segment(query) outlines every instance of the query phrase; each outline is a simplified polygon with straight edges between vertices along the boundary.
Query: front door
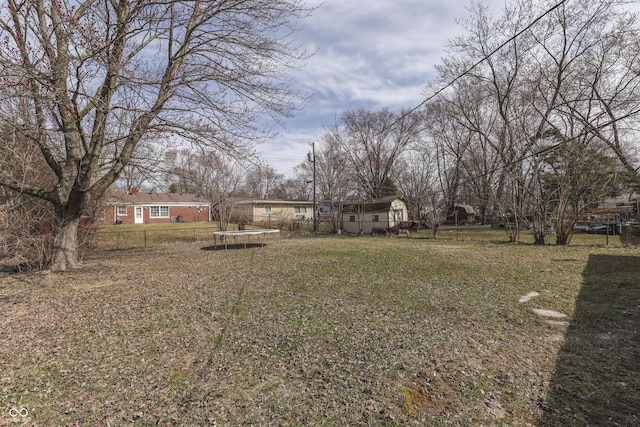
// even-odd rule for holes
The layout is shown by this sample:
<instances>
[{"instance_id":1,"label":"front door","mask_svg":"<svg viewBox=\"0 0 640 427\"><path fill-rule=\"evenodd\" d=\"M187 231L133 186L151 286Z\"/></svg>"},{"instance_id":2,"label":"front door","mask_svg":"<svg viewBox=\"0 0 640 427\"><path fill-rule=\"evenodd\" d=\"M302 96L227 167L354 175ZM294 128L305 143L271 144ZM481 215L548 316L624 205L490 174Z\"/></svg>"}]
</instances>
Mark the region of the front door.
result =
<instances>
[{"instance_id":1,"label":"front door","mask_svg":"<svg viewBox=\"0 0 640 427\"><path fill-rule=\"evenodd\" d=\"M143 216L143 208L141 207L135 207L135 224L142 224L144 223Z\"/></svg>"}]
</instances>

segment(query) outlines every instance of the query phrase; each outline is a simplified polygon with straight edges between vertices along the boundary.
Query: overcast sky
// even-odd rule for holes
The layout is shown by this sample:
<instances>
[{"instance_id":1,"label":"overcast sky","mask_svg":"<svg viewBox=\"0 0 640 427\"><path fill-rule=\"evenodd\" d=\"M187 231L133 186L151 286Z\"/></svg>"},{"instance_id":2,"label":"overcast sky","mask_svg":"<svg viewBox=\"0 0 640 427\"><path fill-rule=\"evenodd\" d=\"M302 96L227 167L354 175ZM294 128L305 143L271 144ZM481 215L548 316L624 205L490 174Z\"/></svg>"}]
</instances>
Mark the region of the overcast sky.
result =
<instances>
[{"instance_id":1,"label":"overcast sky","mask_svg":"<svg viewBox=\"0 0 640 427\"><path fill-rule=\"evenodd\" d=\"M295 73L295 87L311 95L304 110L293 119L286 121L287 130L283 136L258 147L262 160L287 176L292 176L292 169L306 159L310 141L319 141L324 125L330 124L344 111L362 107L374 110L386 107L396 110L415 107L425 98L425 85L435 78L435 66L445 54L447 42L464 31L456 21L468 15L469 0L324 0L309 0L309 6L319 5L311 17L302 22L302 31L296 34L296 41L310 52L316 52L303 69ZM494 15L498 16L506 0L485 0Z\"/></svg>"}]
</instances>

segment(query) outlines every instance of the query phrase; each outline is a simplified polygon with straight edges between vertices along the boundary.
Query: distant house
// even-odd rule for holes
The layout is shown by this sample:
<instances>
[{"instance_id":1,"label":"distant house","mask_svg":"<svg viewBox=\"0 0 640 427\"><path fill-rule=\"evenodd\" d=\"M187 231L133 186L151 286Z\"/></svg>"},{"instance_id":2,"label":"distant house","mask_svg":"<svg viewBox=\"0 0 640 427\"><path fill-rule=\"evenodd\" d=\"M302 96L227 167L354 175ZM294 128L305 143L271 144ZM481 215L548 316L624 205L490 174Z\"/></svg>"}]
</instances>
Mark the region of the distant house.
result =
<instances>
[{"instance_id":1,"label":"distant house","mask_svg":"<svg viewBox=\"0 0 640 427\"><path fill-rule=\"evenodd\" d=\"M450 209L447 214L446 224L457 225L472 224L476 222L475 211L471 206L467 205L456 205Z\"/></svg>"},{"instance_id":2,"label":"distant house","mask_svg":"<svg viewBox=\"0 0 640 427\"><path fill-rule=\"evenodd\" d=\"M343 227L343 231L350 233L371 233L376 230L385 230L389 228L397 226L402 222L408 220L408 212L406 204L404 200L398 196L389 196L384 198L365 200L351 201L344 204L342 213Z\"/></svg>"},{"instance_id":3,"label":"distant house","mask_svg":"<svg viewBox=\"0 0 640 427\"><path fill-rule=\"evenodd\" d=\"M160 193L153 192L149 193L138 191L134 186L129 193L113 193L106 196L105 201L106 206L104 218L104 222L108 224L139 224L210 221L210 203L203 197L196 194Z\"/></svg>"},{"instance_id":4,"label":"distant house","mask_svg":"<svg viewBox=\"0 0 640 427\"><path fill-rule=\"evenodd\" d=\"M285 223L302 220L312 220L314 215L313 210L313 202L300 200L296 201L264 198L265 199L252 199L234 200L232 208L232 216L239 222L246 222L267 224L274 223Z\"/></svg>"}]
</instances>

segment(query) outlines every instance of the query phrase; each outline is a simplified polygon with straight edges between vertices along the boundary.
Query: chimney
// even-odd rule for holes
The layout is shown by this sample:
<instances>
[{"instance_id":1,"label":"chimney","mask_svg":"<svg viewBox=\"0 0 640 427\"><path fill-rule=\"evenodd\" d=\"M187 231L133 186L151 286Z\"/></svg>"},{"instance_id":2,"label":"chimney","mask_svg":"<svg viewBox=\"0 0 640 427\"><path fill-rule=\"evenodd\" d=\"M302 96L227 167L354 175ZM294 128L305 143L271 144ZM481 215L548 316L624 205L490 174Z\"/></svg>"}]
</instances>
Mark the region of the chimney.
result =
<instances>
[{"instance_id":1,"label":"chimney","mask_svg":"<svg viewBox=\"0 0 640 427\"><path fill-rule=\"evenodd\" d=\"M264 194L264 200L269 200L269 194Z\"/></svg>"},{"instance_id":2,"label":"chimney","mask_svg":"<svg viewBox=\"0 0 640 427\"><path fill-rule=\"evenodd\" d=\"M137 187L131 187L130 192L130 194L135 196L135 194L136 196L138 191Z\"/></svg>"}]
</instances>

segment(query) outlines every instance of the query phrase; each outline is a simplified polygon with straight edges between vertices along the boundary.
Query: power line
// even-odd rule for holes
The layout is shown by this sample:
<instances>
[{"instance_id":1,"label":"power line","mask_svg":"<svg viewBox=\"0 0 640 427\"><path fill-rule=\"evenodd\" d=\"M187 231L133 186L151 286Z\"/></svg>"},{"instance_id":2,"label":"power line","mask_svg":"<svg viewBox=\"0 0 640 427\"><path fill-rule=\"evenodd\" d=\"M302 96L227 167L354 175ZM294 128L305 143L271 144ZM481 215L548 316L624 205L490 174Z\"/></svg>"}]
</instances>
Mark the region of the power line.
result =
<instances>
[{"instance_id":1,"label":"power line","mask_svg":"<svg viewBox=\"0 0 640 427\"><path fill-rule=\"evenodd\" d=\"M438 96L461 79L466 76L483 63L534 26L548 15L565 4L568 0L561 0L548 9L520 30L506 40L490 52L477 61L442 87L426 98L414 107L407 111L401 113L399 117L380 130L380 134L384 132ZM534 153L531 153L513 161L499 166L492 170L468 179L460 184L462 185L469 183L478 178L492 173L532 157L540 155L557 148L562 144L586 135L586 132L575 137L565 140ZM597 127L602 128L614 123L622 118L611 121L604 125ZM623 117L624 118L640 112L640 110ZM445 190L433 192L431 194L437 194Z\"/></svg>"},{"instance_id":2,"label":"power line","mask_svg":"<svg viewBox=\"0 0 640 427\"><path fill-rule=\"evenodd\" d=\"M620 117L610 120L603 124L586 129L577 135L563 140L534 152L523 155L511 161L496 167L483 173L475 175L459 183L459 185L463 185L471 183L477 179L491 174L519 163L525 160L539 156L554 150L567 143L577 140L594 132L605 128L617 122L638 114L640 114L640 109L636 109ZM561 0L508 39L449 82L410 110L400 115L400 117L390 124L389 128L420 108L450 87L459 80L467 75L477 67L532 27L549 14L567 2L567 0ZM445 193L445 189L431 192L431 194Z\"/></svg>"},{"instance_id":3,"label":"power line","mask_svg":"<svg viewBox=\"0 0 640 427\"><path fill-rule=\"evenodd\" d=\"M394 125L423 106L427 103L435 98L458 81L470 73L480 65L523 34L552 12L568 1L566 0L562 0L547 10L519 31L502 43L489 53L485 55L470 67L454 78L442 87L426 98L417 105L409 110L403 113L383 130Z\"/></svg>"},{"instance_id":4,"label":"power line","mask_svg":"<svg viewBox=\"0 0 640 427\"><path fill-rule=\"evenodd\" d=\"M480 65L527 31L552 12L568 1L566 0L561 0L532 21L489 53L485 55L470 67L454 78L442 87L426 98L414 107L407 111L400 114L400 116L389 124L383 127L380 131L381 134L411 114L442 93L458 81L469 74ZM284 161L293 161L289 159L279 159L273 158L265 160Z\"/></svg>"}]
</instances>

